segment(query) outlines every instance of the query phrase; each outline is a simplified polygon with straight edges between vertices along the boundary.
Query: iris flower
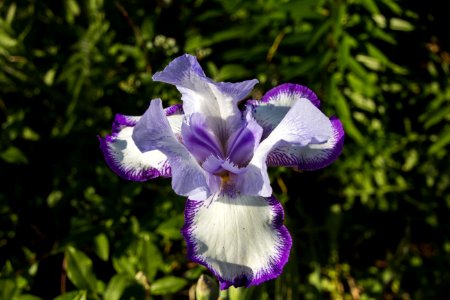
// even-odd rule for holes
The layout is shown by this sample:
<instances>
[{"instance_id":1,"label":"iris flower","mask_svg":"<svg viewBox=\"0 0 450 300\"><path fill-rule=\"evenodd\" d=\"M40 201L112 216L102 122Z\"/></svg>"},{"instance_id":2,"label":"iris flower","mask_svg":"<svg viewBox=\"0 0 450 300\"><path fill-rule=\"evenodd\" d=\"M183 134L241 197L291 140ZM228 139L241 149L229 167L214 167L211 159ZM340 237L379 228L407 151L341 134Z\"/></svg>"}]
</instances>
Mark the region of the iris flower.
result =
<instances>
[{"instance_id":1,"label":"iris flower","mask_svg":"<svg viewBox=\"0 0 450 300\"><path fill-rule=\"evenodd\" d=\"M267 170L267 166L285 166L303 170L312 170L325 167L335 160L342 150L344 133L341 122L336 118L328 118L319 109L320 101L314 93L306 87L294 84L282 84L267 92L261 100L248 100L241 110L238 105L251 91L258 81L254 79L236 83L216 82L207 77L194 56L184 55L175 59L162 71L154 74L153 80L175 85L181 95L182 104L163 109L161 99L151 100L149 107L142 117L117 115L113 124L112 134L99 140L107 163L117 174L128 180L143 181L160 176L172 178L172 188L176 194L187 197L185 209L185 223L181 231L186 241L189 259L205 266L218 278L221 288L256 285L279 276L288 259L292 243L291 236L283 223L284 215L282 206L273 195Z\"/></svg>"}]
</instances>

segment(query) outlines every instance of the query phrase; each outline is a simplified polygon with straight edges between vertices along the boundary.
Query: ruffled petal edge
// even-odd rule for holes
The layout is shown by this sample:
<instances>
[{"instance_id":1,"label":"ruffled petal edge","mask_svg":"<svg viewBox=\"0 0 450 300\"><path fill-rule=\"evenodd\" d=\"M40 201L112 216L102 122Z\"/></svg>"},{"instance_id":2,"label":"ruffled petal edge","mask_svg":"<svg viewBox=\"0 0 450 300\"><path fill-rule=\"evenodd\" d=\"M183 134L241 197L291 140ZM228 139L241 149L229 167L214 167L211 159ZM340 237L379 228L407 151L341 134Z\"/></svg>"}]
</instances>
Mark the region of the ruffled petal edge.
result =
<instances>
[{"instance_id":1,"label":"ruffled petal edge","mask_svg":"<svg viewBox=\"0 0 450 300\"><path fill-rule=\"evenodd\" d=\"M207 267L219 280L221 289L225 289L231 286L253 286L277 277L281 274L284 266L287 262L292 244L292 240L287 228L283 225L284 215L282 206L273 196L266 198L257 196L253 197L245 197L227 198L222 196L217 198L211 203L187 200L185 211L185 223L181 231L186 241L188 256L191 260ZM232 222L233 215L236 221Z\"/></svg>"},{"instance_id":2,"label":"ruffled petal edge","mask_svg":"<svg viewBox=\"0 0 450 300\"><path fill-rule=\"evenodd\" d=\"M136 147L132 138L133 129L140 117L132 116L127 116L119 114L115 117L112 130L112 134L103 138L99 136L100 147L104 155L106 163L119 176L127 180L142 182L160 176L167 177L171 177L171 170L165 155L158 151L143 153Z\"/></svg>"},{"instance_id":3,"label":"ruffled petal edge","mask_svg":"<svg viewBox=\"0 0 450 300\"><path fill-rule=\"evenodd\" d=\"M300 170L304 170L308 171L315 170L326 167L335 161L339 156L342 153L345 135L341 121L335 117L331 117L330 120L333 132L330 138L327 142L320 144L313 144L302 147L292 146L283 146L277 147L269 153L266 161L268 166L272 167L277 166L295 167Z\"/></svg>"}]
</instances>

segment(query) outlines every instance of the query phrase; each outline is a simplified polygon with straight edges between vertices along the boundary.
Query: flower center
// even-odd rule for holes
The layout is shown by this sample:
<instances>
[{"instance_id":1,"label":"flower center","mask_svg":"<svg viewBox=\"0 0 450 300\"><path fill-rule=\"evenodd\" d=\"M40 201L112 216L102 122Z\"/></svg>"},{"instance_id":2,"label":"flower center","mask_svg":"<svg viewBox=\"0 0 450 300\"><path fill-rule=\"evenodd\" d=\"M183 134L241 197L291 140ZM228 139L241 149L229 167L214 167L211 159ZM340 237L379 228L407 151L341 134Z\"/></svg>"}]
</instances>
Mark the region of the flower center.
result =
<instances>
[{"instance_id":1,"label":"flower center","mask_svg":"<svg viewBox=\"0 0 450 300\"><path fill-rule=\"evenodd\" d=\"M232 175L230 172L226 171L220 177L221 179L220 194L225 195L231 198L232 198L236 197L237 193L235 186L232 182Z\"/></svg>"}]
</instances>

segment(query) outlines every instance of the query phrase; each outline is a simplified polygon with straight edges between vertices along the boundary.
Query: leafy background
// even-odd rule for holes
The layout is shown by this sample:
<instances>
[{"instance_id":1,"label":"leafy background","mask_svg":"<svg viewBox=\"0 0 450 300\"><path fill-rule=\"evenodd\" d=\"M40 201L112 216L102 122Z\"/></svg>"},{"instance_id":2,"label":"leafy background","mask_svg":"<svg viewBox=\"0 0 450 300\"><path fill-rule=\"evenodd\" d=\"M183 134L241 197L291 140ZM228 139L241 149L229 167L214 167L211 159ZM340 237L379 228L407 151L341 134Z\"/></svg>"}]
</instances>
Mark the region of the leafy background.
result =
<instances>
[{"instance_id":1,"label":"leafy background","mask_svg":"<svg viewBox=\"0 0 450 300\"><path fill-rule=\"evenodd\" d=\"M331 167L313 172L296 172L286 169L273 170L271 174L275 194L285 205L286 221L294 240L291 256L282 276L275 280L247 290L234 290L229 297L243 299L444 299L448 293L450 278L450 160L450 71L449 17L438 1L374 0L178 0L139 1L67 0L59 1L1 0L0 8L0 299L26 300L45 299L171 299L188 298L190 288L206 270L187 260L185 244L180 234L183 218L184 199L171 192L169 180L158 179L144 183L127 182L119 178L105 165L96 135L108 134L115 113L138 115L143 113L152 98L161 97L167 105L179 102L179 96L174 87L150 81L152 74L183 53L196 54L209 77L219 81L236 81L258 77L260 82L252 96L257 98L278 83L289 82L307 85L317 92L327 115L337 115L343 122L347 134L343 154Z\"/></svg>"}]
</instances>

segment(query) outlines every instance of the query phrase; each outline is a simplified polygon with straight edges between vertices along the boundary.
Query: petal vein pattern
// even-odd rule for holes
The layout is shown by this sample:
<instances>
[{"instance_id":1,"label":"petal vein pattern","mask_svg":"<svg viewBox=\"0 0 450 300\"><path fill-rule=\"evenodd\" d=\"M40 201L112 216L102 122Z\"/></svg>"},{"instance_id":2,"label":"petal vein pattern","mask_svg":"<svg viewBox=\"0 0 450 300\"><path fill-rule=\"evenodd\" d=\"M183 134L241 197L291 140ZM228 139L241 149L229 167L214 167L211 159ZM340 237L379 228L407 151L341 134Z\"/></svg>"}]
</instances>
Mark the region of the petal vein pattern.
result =
<instances>
[{"instance_id":1,"label":"petal vein pattern","mask_svg":"<svg viewBox=\"0 0 450 300\"><path fill-rule=\"evenodd\" d=\"M197 200L205 200L210 194L206 179L205 172L200 166L185 146L180 143L175 136L164 113L160 99L156 99L151 101L149 109L145 113L135 127L132 137L138 149L142 152L154 150L158 150L167 156L169 164L172 170L172 187L177 194L187 196Z\"/></svg>"},{"instance_id":2,"label":"petal vein pattern","mask_svg":"<svg viewBox=\"0 0 450 300\"><path fill-rule=\"evenodd\" d=\"M342 153L344 138L344 132L342 124L337 118L333 117L328 120L323 119L318 122L323 125L331 126L331 134L327 141L322 143L297 144L287 143L282 143L273 148L268 155L266 162L270 166L288 166L303 170L313 170L325 167L333 162ZM252 111L254 117L264 129L263 138L267 137L279 124L297 101L311 102L315 107L319 108L320 102L315 94L311 90L306 87L294 84L282 84L266 93L261 101L248 101L247 109ZM313 125L312 121L305 119L306 123ZM309 115L302 115L302 119L307 116ZM315 111L311 107L310 111Z\"/></svg>"},{"instance_id":3,"label":"petal vein pattern","mask_svg":"<svg viewBox=\"0 0 450 300\"><path fill-rule=\"evenodd\" d=\"M327 117L316 107L309 101L305 99L298 99L267 138L261 142L256 150L252 159L247 167L247 172L238 175L238 190L245 195L257 195L265 197L269 197L272 193L272 189L270 185L270 181L268 176L266 160L270 152L278 145L299 146L305 146L311 144L317 144L326 142L332 135L332 127Z\"/></svg>"},{"instance_id":4,"label":"petal vein pattern","mask_svg":"<svg viewBox=\"0 0 450 300\"><path fill-rule=\"evenodd\" d=\"M221 289L225 289L232 285L237 286L251 286L276 277L280 275L284 266L287 261L292 242L289 234L283 223L284 214L281 205L275 198L251 197L246 196L233 198L224 196L219 198L207 207L204 203L188 200L185 211L185 224L182 231L188 246L188 255L191 259L208 267L219 280Z\"/></svg>"},{"instance_id":5,"label":"petal vein pattern","mask_svg":"<svg viewBox=\"0 0 450 300\"><path fill-rule=\"evenodd\" d=\"M160 176L169 177L171 173L170 166L168 165L167 158L164 154L157 150L142 153L136 146L131 137L135 126L141 117L131 116L126 116L118 114L114 119L112 134L103 138L99 137L100 147L103 152L105 159L107 163L113 171L124 179L136 181L145 181Z\"/></svg>"}]
</instances>

